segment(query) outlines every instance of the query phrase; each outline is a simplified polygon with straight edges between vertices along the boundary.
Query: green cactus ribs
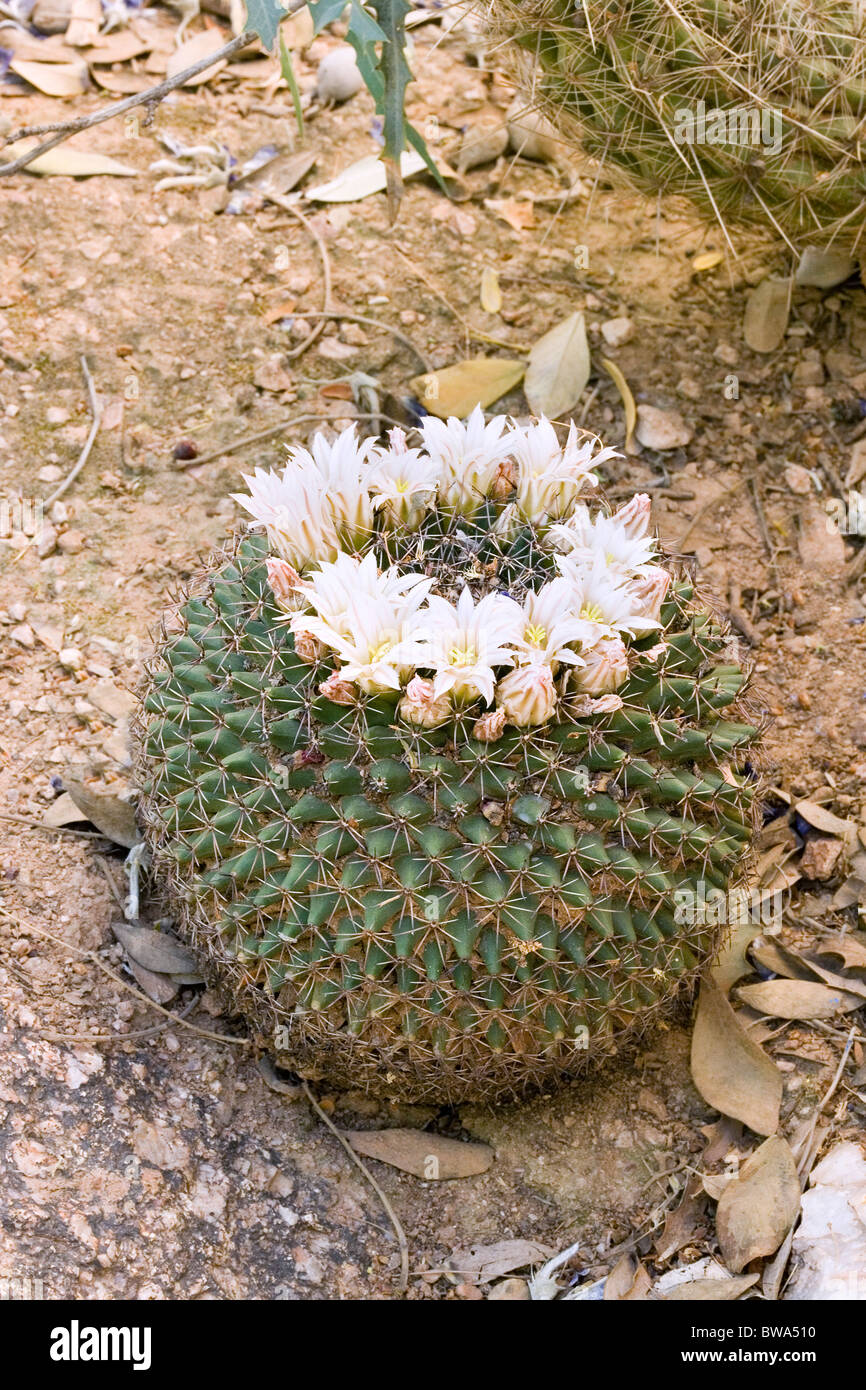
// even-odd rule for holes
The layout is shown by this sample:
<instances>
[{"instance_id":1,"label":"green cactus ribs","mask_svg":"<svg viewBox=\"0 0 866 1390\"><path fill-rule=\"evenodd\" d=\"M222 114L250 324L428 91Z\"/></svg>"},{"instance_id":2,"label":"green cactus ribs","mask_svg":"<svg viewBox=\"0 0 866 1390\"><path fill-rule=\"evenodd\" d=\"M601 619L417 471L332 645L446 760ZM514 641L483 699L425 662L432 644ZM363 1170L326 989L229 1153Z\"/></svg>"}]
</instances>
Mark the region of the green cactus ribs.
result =
<instances>
[{"instance_id":1,"label":"green cactus ribs","mask_svg":"<svg viewBox=\"0 0 866 1390\"><path fill-rule=\"evenodd\" d=\"M180 628L165 634L151 672L139 731L142 814L154 859L182 928L214 979L284 1065L309 1077L411 1100L508 1099L580 1072L645 1030L716 949L719 926L677 921L676 893L699 883L725 889L741 880L752 827L753 784L743 765L757 734L744 705L745 675L725 660L725 636L682 580L673 585L662 609L662 655L642 658L660 634L641 639L617 710L478 739L474 719L460 714L432 729L396 718L397 692L341 706L318 693L332 667L301 660L268 584L265 539L251 534L220 562L178 609Z\"/></svg>"}]
</instances>

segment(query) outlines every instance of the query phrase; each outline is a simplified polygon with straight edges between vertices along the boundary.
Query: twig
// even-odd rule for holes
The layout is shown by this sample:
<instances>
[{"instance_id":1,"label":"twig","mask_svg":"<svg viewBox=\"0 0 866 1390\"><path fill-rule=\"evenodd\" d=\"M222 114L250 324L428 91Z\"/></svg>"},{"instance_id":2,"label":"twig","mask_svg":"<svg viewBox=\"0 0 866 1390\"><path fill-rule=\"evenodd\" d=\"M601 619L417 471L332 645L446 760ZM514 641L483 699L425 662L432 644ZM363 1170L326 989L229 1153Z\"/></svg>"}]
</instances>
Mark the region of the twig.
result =
<instances>
[{"instance_id":1,"label":"twig","mask_svg":"<svg viewBox=\"0 0 866 1390\"><path fill-rule=\"evenodd\" d=\"M266 429L244 437L230 444L202 456L187 460L175 460L175 469L180 470L191 469L237 452L249 445L268 439L297 424L313 421L327 420L334 417L325 416L321 411L288 418ZM358 420L383 420L396 426L401 426L401 422L378 412L366 412L351 417Z\"/></svg>"},{"instance_id":2,"label":"twig","mask_svg":"<svg viewBox=\"0 0 866 1390\"><path fill-rule=\"evenodd\" d=\"M92 377L85 357L82 355L80 361L88 389L92 415L91 428L78 460L71 472L43 502L42 507L46 509L67 492L86 464L101 423L102 410L100 401L96 394Z\"/></svg>"},{"instance_id":3,"label":"twig","mask_svg":"<svg viewBox=\"0 0 866 1390\"><path fill-rule=\"evenodd\" d=\"M401 1292L405 1292L408 1286L409 1268L409 1252L407 1239L402 1226L386 1194L363 1162L317 1102L306 1080L302 1080L303 1089L311 1105L321 1120L334 1135L350 1158L362 1173L375 1191L385 1210L396 1234L400 1251L401 1269L399 1288Z\"/></svg>"},{"instance_id":4,"label":"twig","mask_svg":"<svg viewBox=\"0 0 866 1390\"><path fill-rule=\"evenodd\" d=\"M150 1007L162 1014L173 1023L177 1023L202 1037L224 1043L247 1047L251 1045L251 1040L247 1038L238 1038L201 1029L169 1011L141 991L135 988L99 959L95 951L86 951L55 936L34 923L28 923L28 930L34 931L64 948L91 962L116 983ZM17 921L6 909L0 906L0 913L12 922Z\"/></svg>"},{"instance_id":5,"label":"twig","mask_svg":"<svg viewBox=\"0 0 866 1390\"><path fill-rule=\"evenodd\" d=\"M338 309L333 309L329 312L322 311L308 312L293 312L286 316L292 318L318 318L343 319L347 321L366 325L389 333L396 339L410 349L420 362L425 373L433 372L433 368L429 358L417 346L409 337L391 326L375 318L342 311Z\"/></svg>"},{"instance_id":6,"label":"twig","mask_svg":"<svg viewBox=\"0 0 866 1390\"><path fill-rule=\"evenodd\" d=\"M22 825L32 829L55 835L68 835L90 839L99 839L108 841L109 837L99 831L91 831L65 826L50 826L29 818L9 813L0 813L0 821L4 821Z\"/></svg>"},{"instance_id":7,"label":"twig","mask_svg":"<svg viewBox=\"0 0 866 1390\"><path fill-rule=\"evenodd\" d=\"M139 1040L158 1035L171 1025L171 1021L183 1021L195 1006L197 1000L194 996L178 1014L173 1015L158 1025L125 1033L111 1034L70 1034L40 1033L41 1040L57 1044L95 1043L101 1044Z\"/></svg>"},{"instance_id":8,"label":"twig","mask_svg":"<svg viewBox=\"0 0 866 1390\"><path fill-rule=\"evenodd\" d=\"M14 174L76 133L105 122L138 106L145 105L152 109L175 89L184 85L189 78L213 66L254 42L258 36L251 32L245 32L215 52L199 60L183 71L150 89L123 99L91 114L68 121L21 128L10 137L9 144L33 134L56 132L50 139L32 148L8 163L0 165L0 177ZM288 15L303 7L305 0L291 0L285 9Z\"/></svg>"},{"instance_id":9,"label":"twig","mask_svg":"<svg viewBox=\"0 0 866 1390\"><path fill-rule=\"evenodd\" d=\"M295 349L286 354L288 360L294 360L305 352L323 333L332 308L332 279L330 259L324 240L308 218L286 198L274 192L265 192L266 199L278 206L297 220L315 242L321 259L323 278L323 307L321 313L322 320Z\"/></svg>"}]
</instances>

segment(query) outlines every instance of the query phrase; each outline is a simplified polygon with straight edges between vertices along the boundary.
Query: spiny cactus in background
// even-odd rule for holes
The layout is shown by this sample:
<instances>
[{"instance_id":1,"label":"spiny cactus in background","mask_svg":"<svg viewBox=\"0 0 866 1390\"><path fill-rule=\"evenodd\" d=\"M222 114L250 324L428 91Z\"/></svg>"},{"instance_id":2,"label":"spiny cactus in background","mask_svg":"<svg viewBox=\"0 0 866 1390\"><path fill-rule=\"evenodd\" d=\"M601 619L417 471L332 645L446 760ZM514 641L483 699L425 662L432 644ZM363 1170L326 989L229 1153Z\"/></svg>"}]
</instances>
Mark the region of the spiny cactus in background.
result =
<instances>
[{"instance_id":1,"label":"spiny cactus in background","mask_svg":"<svg viewBox=\"0 0 866 1390\"><path fill-rule=\"evenodd\" d=\"M798 250L808 243L858 249L865 211L861 148L866 114L866 9L851 0L688 0L675 4L647 0L491 0L484 8L496 40L511 39L520 49L525 88L564 134L601 162L606 174L616 174L643 193L685 195L715 222L759 225Z\"/></svg>"},{"instance_id":2,"label":"spiny cactus in background","mask_svg":"<svg viewBox=\"0 0 866 1390\"><path fill-rule=\"evenodd\" d=\"M547 420L524 428L478 412L466 423L425 419L417 448L393 430L388 448L346 434L291 450L283 474L256 471L243 498L255 529L214 565L168 621L150 673L140 724L142 815L155 863L181 925L214 980L284 1066L334 1084L417 1100L507 1099L576 1072L644 1029L713 953L721 927L679 909L740 881L752 831L753 784L744 759L757 734L743 706L744 673L726 658L726 635L664 561L649 533L649 498L638 494L617 510L587 504L609 452L571 431L563 444Z\"/></svg>"}]
</instances>

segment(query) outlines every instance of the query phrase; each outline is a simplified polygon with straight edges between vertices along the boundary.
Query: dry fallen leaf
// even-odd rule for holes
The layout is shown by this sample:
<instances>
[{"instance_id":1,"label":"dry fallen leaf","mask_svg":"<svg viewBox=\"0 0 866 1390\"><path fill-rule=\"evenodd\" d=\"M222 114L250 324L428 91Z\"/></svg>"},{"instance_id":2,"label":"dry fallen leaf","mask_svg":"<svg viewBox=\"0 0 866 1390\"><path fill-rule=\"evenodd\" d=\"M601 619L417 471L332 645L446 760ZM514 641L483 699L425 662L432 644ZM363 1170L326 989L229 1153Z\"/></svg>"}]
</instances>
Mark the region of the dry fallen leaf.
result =
<instances>
[{"instance_id":1,"label":"dry fallen leaf","mask_svg":"<svg viewBox=\"0 0 866 1390\"><path fill-rule=\"evenodd\" d=\"M760 1274L756 1274L736 1276L730 1279L697 1279L682 1283L666 1293L658 1295L665 1301L732 1301L737 1299L758 1281Z\"/></svg>"},{"instance_id":2,"label":"dry fallen leaf","mask_svg":"<svg viewBox=\"0 0 866 1390\"><path fill-rule=\"evenodd\" d=\"M474 1279L481 1283L487 1283L513 1271L544 1262L556 1253L555 1249L535 1241L523 1239L500 1240L490 1245L474 1245L465 1250L457 1250L449 1263L455 1274Z\"/></svg>"},{"instance_id":3,"label":"dry fallen leaf","mask_svg":"<svg viewBox=\"0 0 866 1390\"><path fill-rule=\"evenodd\" d=\"M179 983L169 975L148 970L133 959L128 959L127 964L132 974L145 994L157 1003L165 1005L175 998L179 990Z\"/></svg>"},{"instance_id":4,"label":"dry fallen leaf","mask_svg":"<svg viewBox=\"0 0 866 1390\"><path fill-rule=\"evenodd\" d=\"M357 1153L379 1160L426 1181L440 1181L473 1176L486 1172L493 1162L494 1154L489 1146L479 1143L464 1143L419 1130L395 1128L378 1131L344 1131L343 1136Z\"/></svg>"},{"instance_id":5,"label":"dry fallen leaf","mask_svg":"<svg viewBox=\"0 0 866 1390\"><path fill-rule=\"evenodd\" d=\"M180 44L168 58L165 69L166 78L171 79L199 61L215 53L224 46L224 37L218 28L202 30L191 39ZM222 59L190 78L184 83L184 87L193 87L207 82L226 65L226 60Z\"/></svg>"},{"instance_id":6,"label":"dry fallen leaf","mask_svg":"<svg viewBox=\"0 0 866 1390\"><path fill-rule=\"evenodd\" d=\"M787 1141L774 1134L765 1141L743 1165L736 1180L728 1185L719 1200L717 1211L717 1233L723 1257L732 1273L739 1274L754 1258L774 1254L790 1229L800 1209L801 1187L793 1155Z\"/></svg>"},{"instance_id":7,"label":"dry fallen leaf","mask_svg":"<svg viewBox=\"0 0 866 1390\"><path fill-rule=\"evenodd\" d=\"M557 419L567 415L575 406L584 390L590 374L590 356L583 312L575 312L543 335L533 346L530 353L524 381L524 392L533 415Z\"/></svg>"},{"instance_id":8,"label":"dry fallen leaf","mask_svg":"<svg viewBox=\"0 0 866 1390\"><path fill-rule=\"evenodd\" d=\"M502 307L502 297L497 270L491 266L484 266L482 273L480 287L480 303L485 312L498 314Z\"/></svg>"},{"instance_id":9,"label":"dry fallen leaf","mask_svg":"<svg viewBox=\"0 0 866 1390\"><path fill-rule=\"evenodd\" d=\"M712 978L726 996L732 987L743 976L752 972L752 967L746 955L751 943L761 930L760 923L751 921L747 919L733 927L728 938L711 970Z\"/></svg>"},{"instance_id":10,"label":"dry fallen leaf","mask_svg":"<svg viewBox=\"0 0 866 1390\"><path fill-rule=\"evenodd\" d=\"M68 98L82 94L88 90L89 78L87 65L83 62L61 63L49 63L35 62L13 59L9 65L10 69L36 89L50 96Z\"/></svg>"},{"instance_id":11,"label":"dry fallen leaf","mask_svg":"<svg viewBox=\"0 0 866 1390\"><path fill-rule=\"evenodd\" d=\"M387 184L387 167L377 155L369 155L349 166L330 181L304 190L305 197L312 201L337 203L359 201L375 193L385 191ZM427 168L423 158L414 151L403 151L400 162L400 170L403 181Z\"/></svg>"},{"instance_id":12,"label":"dry fallen leaf","mask_svg":"<svg viewBox=\"0 0 866 1390\"><path fill-rule=\"evenodd\" d=\"M760 1134L773 1134L778 1126L782 1092L782 1077L770 1058L750 1039L740 1025L730 1004L714 981L706 978L702 982L692 1041L691 1067L694 1083L705 1101L722 1113L739 1120Z\"/></svg>"},{"instance_id":13,"label":"dry fallen leaf","mask_svg":"<svg viewBox=\"0 0 866 1390\"><path fill-rule=\"evenodd\" d=\"M702 1225L705 1206L701 1180L693 1175L688 1182L679 1206L673 1211L667 1212L663 1229L655 1241L656 1259L661 1262L666 1262L683 1247L692 1243Z\"/></svg>"},{"instance_id":14,"label":"dry fallen leaf","mask_svg":"<svg viewBox=\"0 0 866 1390\"><path fill-rule=\"evenodd\" d=\"M817 954L838 956L842 959L846 968L856 967L866 967L866 942L854 934L826 940L815 948Z\"/></svg>"},{"instance_id":15,"label":"dry fallen leaf","mask_svg":"<svg viewBox=\"0 0 866 1390\"><path fill-rule=\"evenodd\" d=\"M139 174L139 170L103 155L70 148L64 144L38 157L25 167L24 172L49 176L89 177L99 175L134 177ZM33 147L34 141L18 141L3 148L3 159L14 160Z\"/></svg>"},{"instance_id":16,"label":"dry fallen leaf","mask_svg":"<svg viewBox=\"0 0 866 1390\"><path fill-rule=\"evenodd\" d=\"M516 359L475 357L431 373L422 374L412 379L410 385L422 405L431 413L441 418L455 416L462 419L468 416L477 404L485 408L518 385L524 375L524 363Z\"/></svg>"},{"instance_id":17,"label":"dry fallen leaf","mask_svg":"<svg viewBox=\"0 0 866 1390\"><path fill-rule=\"evenodd\" d=\"M89 821L110 840L129 849L139 842L141 837L138 831L132 804L111 793L96 793L79 782L64 778L64 787L85 819Z\"/></svg>"},{"instance_id":18,"label":"dry fallen leaf","mask_svg":"<svg viewBox=\"0 0 866 1390\"><path fill-rule=\"evenodd\" d=\"M113 933L123 946L129 957L146 970L167 975L193 977L198 981L202 978L195 959L187 948L172 934L120 920L111 923ZM184 982L192 982L187 977Z\"/></svg>"},{"instance_id":19,"label":"dry fallen leaf","mask_svg":"<svg viewBox=\"0 0 866 1390\"><path fill-rule=\"evenodd\" d=\"M840 818L819 804L808 800L796 802L795 811L814 828L826 834L840 837L850 847L856 844L857 828L853 821Z\"/></svg>"},{"instance_id":20,"label":"dry fallen leaf","mask_svg":"<svg viewBox=\"0 0 866 1390\"><path fill-rule=\"evenodd\" d=\"M767 278L751 291L747 300L744 322L744 337L747 344L754 351L767 353L775 350L783 340L789 319L791 280Z\"/></svg>"},{"instance_id":21,"label":"dry fallen leaf","mask_svg":"<svg viewBox=\"0 0 866 1390\"><path fill-rule=\"evenodd\" d=\"M771 1017L802 1020L832 1018L836 1013L848 1012L863 1005L863 997L820 983L802 980L777 979L756 984L741 986L735 991L739 999L762 1014Z\"/></svg>"},{"instance_id":22,"label":"dry fallen leaf","mask_svg":"<svg viewBox=\"0 0 866 1390\"><path fill-rule=\"evenodd\" d=\"M704 271L713 268L724 260L721 252L717 251L708 251L695 257L692 262L692 269L695 271Z\"/></svg>"},{"instance_id":23,"label":"dry fallen leaf","mask_svg":"<svg viewBox=\"0 0 866 1390\"><path fill-rule=\"evenodd\" d=\"M624 1254L607 1277L604 1286L603 1301L642 1301L646 1299L653 1284L643 1265L635 1262L631 1254Z\"/></svg>"}]
</instances>

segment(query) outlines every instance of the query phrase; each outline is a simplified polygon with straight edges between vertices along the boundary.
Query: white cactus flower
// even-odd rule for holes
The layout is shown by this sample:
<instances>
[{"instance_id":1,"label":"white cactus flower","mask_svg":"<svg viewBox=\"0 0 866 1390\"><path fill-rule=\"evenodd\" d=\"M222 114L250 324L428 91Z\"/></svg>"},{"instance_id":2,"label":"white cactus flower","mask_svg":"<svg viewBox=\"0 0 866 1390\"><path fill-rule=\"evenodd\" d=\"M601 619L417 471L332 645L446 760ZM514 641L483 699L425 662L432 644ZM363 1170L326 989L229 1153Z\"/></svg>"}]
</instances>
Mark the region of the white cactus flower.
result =
<instances>
[{"instance_id":1,"label":"white cactus flower","mask_svg":"<svg viewBox=\"0 0 866 1390\"><path fill-rule=\"evenodd\" d=\"M558 568L571 587L572 592L570 609L583 622L581 651L583 655L603 637L613 637L624 631L633 637L658 627L659 621L642 615L640 601L631 591L627 583L598 557L590 568L572 553L555 557Z\"/></svg>"},{"instance_id":2,"label":"white cactus flower","mask_svg":"<svg viewBox=\"0 0 866 1390\"><path fill-rule=\"evenodd\" d=\"M464 588L456 606L439 596L431 596L414 634L418 645L417 666L434 670L434 693L437 698L449 691L457 704L464 704L480 696L488 702L492 701L495 682L494 667L512 666L517 655L510 646L519 639L524 622L523 610L512 599L500 594L488 594L476 604L468 588Z\"/></svg>"},{"instance_id":3,"label":"white cactus flower","mask_svg":"<svg viewBox=\"0 0 866 1390\"><path fill-rule=\"evenodd\" d=\"M500 462L511 450L514 434L502 435L507 419L499 415L486 424L481 407L477 406L465 423L455 417L443 421L433 416L424 417L420 427L425 449L441 473L439 503L444 512L469 517L475 512L497 483Z\"/></svg>"},{"instance_id":4,"label":"white cactus flower","mask_svg":"<svg viewBox=\"0 0 866 1390\"><path fill-rule=\"evenodd\" d=\"M584 488L595 486L598 480L592 468L617 454L612 448L602 449L593 457L594 438L581 442L576 425L572 421L565 444L561 445L551 422L542 416L537 423L510 435L514 459L517 466L517 485L516 506L521 516L526 522L537 525L559 520L569 514Z\"/></svg>"},{"instance_id":5,"label":"white cactus flower","mask_svg":"<svg viewBox=\"0 0 866 1390\"><path fill-rule=\"evenodd\" d=\"M300 587L301 594L319 617L344 636L351 636L350 604L354 598L363 595L375 599L384 598L392 601L401 614L401 621L409 619L416 612L434 581L414 572L402 574L393 566L380 574L373 551L362 558L340 552L333 561L322 564L319 569L310 573Z\"/></svg>"},{"instance_id":6,"label":"white cactus flower","mask_svg":"<svg viewBox=\"0 0 866 1390\"><path fill-rule=\"evenodd\" d=\"M579 691L587 695L598 696L615 691L627 679L629 672L627 648L619 637L604 637L592 649L586 652L586 664L575 673L575 683Z\"/></svg>"},{"instance_id":7,"label":"white cactus flower","mask_svg":"<svg viewBox=\"0 0 866 1390\"><path fill-rule=\"evenodd\" d=\"M288 450L289 462L285 471L294 470L301 474L313 473L317 477L338 534L346 547L361 546L372 535L372 505L367 478L367 463L380 452L374 439L359 441L356 435L356 426L352 425L340 433L332 443L321 433L314 436L310 450L295 445Z\"/></svg>"},{"instance_id":8,"label":"white cactus flower","mask_svg":"<svg viewBox=\"0 0 866 1390\"><path fill-rule=\"evenodd\" d=\"M536 592L530 591L526 594L523 605L523 630L516 642L518 664L541 662L548 663L555 674L561 662L571 665L582 665L582 658L570 644L579 645L585 633L585 623L572 611L573 585L561 576L544 585Z\"/></svg>"},{"instance_id":9,"label":"white cactus flower","mask_svg":"<svg viewBox=\"0 0 866 1390\"><path fill-rule=\"evenodd\" d=\"M519 727L537 726L546 722L553 716L557 701L557 693L552 670L548 662L536 661L517 667L502 678L496 687L495 698L498 709L503 710L509 722Z\"/></svg>"},{"instance_id":10,"label":"white cactus flower","mask_svg":"<svg viewBox=\"0 0 866 1390\"><path fill-rule=\"evenodd\" d=\"M415 646L406 636L407 620L404 605L381 596L377 598L360 592L350 602L346 611L344 626L340 629L320 618L303 614L292 618L293 631L316 638L337 655L340 663L339 677L345 682L354 682L365 694L379 694L388 691L398 691L414 668Z\"/></svg>"},{"instance_id":11,"label":"white cactus flower","mask_svg":"<svg viewBox=\"0 0 866 1390\"><path fill-rule=\"evenodd\" d=\"M402 430L392 429L389 435L392 448L375 459L368 472L368 484L372 496L374 511L383 513L387 522L412 528L416 527L433 502L439 483L441 472L440 466L418 449L406 447L405 436Z\"/></svg>"},{"instance_id":12,"label":"white cactus flower","mask_svg":"<svg viewBox=\"0 0 866 1390\"><path fill-rule=\"evenodd\" d=\"M637 535L635 526L629 519L623 520L619 512L609 516L600 514L591 519L587 507L580 507L563 523L550 527L549 540L590 567L599 558L614 572L624 577L630 577L644 572L655 558L656 546L653 538L645 534L645 524Z\"/></svg>"},{"instance_id":13,"label":"white cactus flower","mask_svg":"<svg viewBox=\"0 0 866 1390\"><path fill-rule=\"evenodd\" d=\"M281 558L301 573L312 564L334 558L341 548L333 512L324 494L320 477L316 473L296 469L290 464L281 475L271 470L256 469L253 475L244 475L250 495L234 494L233 498L252 515L254 523L264 526L271 546Z\"/></svg>"}]
</instances>

